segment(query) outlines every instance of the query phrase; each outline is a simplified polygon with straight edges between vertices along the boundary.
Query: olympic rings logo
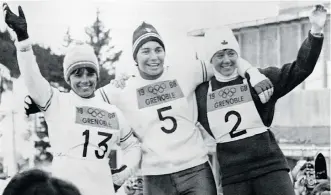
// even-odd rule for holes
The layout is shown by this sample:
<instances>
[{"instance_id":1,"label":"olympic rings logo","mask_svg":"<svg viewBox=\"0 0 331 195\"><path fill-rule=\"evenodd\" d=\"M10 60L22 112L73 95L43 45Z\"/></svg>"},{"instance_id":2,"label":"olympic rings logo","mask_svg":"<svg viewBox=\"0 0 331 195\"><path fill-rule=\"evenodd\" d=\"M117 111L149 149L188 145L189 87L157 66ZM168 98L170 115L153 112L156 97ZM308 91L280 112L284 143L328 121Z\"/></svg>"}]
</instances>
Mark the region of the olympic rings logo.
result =
<instances>
[{"instance_id":1,"label":"olympic rings logo","mask_svg":"<svg viewBox=\"0 0 331 195\"><path fill-rule=\"evenodd\" d=\"M218 93L220 97L225 98L229 98L233 96L236 92L236 88L227 88L223 90L218 91L220 92Z\"/></svg>"},{"instance_id":2,"label":"olympic rings logo","mask_svg":"<svg viewBox=\"0 0 331 195\"><path fill-rule=\"evenodd\" d=\"M101 118L105 116L105 112L101 110L90 108L87 110L88 114L89 114L94 117L99 116L97 117Z\"/></svg>"},{"instance_id":3,"label":"olympic rings logo","mask_svg":"<svg viewBox=\"0 0 331 195\"><path fill-rule=\"evenodd\" d=\"M152 93L156 95L159 93L163 93L165 91L166 87L165 83L163 83L159 85L149 86L148 88L148 92Z\"/></svg>"}]
</instances>

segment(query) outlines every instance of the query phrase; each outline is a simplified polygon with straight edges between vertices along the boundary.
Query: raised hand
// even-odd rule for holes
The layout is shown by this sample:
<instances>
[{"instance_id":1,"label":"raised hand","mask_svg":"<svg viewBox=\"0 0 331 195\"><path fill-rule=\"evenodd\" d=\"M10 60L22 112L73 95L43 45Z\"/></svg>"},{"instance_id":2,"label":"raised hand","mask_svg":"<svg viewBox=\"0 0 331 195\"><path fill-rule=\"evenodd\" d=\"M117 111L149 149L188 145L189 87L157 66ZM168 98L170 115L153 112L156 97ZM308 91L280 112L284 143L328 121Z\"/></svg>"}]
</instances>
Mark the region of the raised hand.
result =
<instances>
[{"instance_id":1,"label":"raised hand","mask_svg":"<svg viewBox=\"0 0 331 195\"><path fill-rule=\"evenodd\" d=\"M27 39L29 38L27 30L27 24L24 13L21 6L18 7L19 16L18 14L18 16L11 11L7 3L3 3L3 11L6 24L16 33L18 41L22 41Z\"/></svg>"},{"instance_id":2,"label":"raised hand","mask_svg":"<svg viewBox=\"0 0 331 195\"><path fill-rule=\"evenodd\" d=\"M249 80L252 86L258 95L261 102L262 103L264 104L269 101L271 97L273 94L274 89L273 85L269 79L266 76L259 72L260 71L256 68L251 66L249 62L248 62L242 58L240 58L237 63L238 63L238 73L241 75L245 75L245 71L249 76ZM249 67L248 69L242 68L244 67Z\"/></svg>"},{"instance_id":3,"label":"raised hand","mask_svg":"<svg viewBox=\"0 0 331 195\"><path fill-rule=\"evenodd\" d=\"M113 181L115 192L117 192L117 191L124 183L126 179L126 174L123 175L124 172L125 174L125 169L127 169L127 167L128 166L124 165L122 166L118 169L111 169L111 170Z\"/></svg>"},{"instance_id":4,"label":"raised hand","mask_svg":"<svg viewBox=\"0 0 331 195\"><path fill-rule=\"evenodd\" d=\"M122 89L126 87L126 81L133 75L128 75L124 73L123 72L120 76L110 81L110 84L117 88L121 88Z\"/></svg>"},{"instance_id":5,"label":"raised hand","mask_svg":"<svg viewBox=\"0 0 331 195\"><path fill-rule=\"evenodd\" d=\"M327 11L324 7L323 5L315 5L312 11L311 12L309 19L312 26L311 29L312 33L321 33L324 28L326 21Z\"/></svg>"},{"instance_id":6,"label":"raised hand","mask_svg":"<svg viewBox=\"0 0 331 195\"><path fill-rule=\"evenodd\" d=\"M273 94L274 89L273 85L269 79L263 75L261 74L259 78L260 78L261 81L257 83L253 86L254 89L257 93L260 99L263 104L269 101L271 97Z\"/></svg>"},{"instance_id":7,"label":"raised hand","mask_svg":"<svg viewBox=\"0 0 331 195\"><path fill-rule=\"evenodd\" d=\"M31 114L35 114L41 112L41 111L38 107L37 105L30 96L26 96L24 100L24 103L25 113L28 117Z\"/></svg>"}]
</instances>

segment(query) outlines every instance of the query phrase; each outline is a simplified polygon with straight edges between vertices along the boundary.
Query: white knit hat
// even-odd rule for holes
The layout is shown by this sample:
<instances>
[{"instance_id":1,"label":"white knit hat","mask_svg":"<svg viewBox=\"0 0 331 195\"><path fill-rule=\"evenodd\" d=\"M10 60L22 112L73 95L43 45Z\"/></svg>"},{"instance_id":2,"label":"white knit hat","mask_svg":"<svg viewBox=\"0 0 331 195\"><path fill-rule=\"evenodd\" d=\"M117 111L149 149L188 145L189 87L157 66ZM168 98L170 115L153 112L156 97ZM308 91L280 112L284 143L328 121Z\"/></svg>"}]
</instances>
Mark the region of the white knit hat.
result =
<instances>
[{"instance_id":1,"label":"white knit hat","mask_svg":"<svg viewBox=\"0 0 331 195\"><path fill-rule=\"evenodd\" d=\"M97 57L94 52L94 50L90 45L84 44L74 44L76 45L70 47L67 52L64 58L63 65L64 78L67 83L69 84L69 78L71 73L75 70L79 68L91 68L95 70L99 79L100 74L99 71L99 65Z\"/></svg>"},{"instance_id":2,"label":"white knit hat","mask_svg":"<svg viewBox=\"0 0 331 195\"><path fill-rule=\"evenodd\" d=\"M239 58L240 56L240 50L239 45L232 31L229 27L225 26L221 27L207 30L205 34L205 43L206 57L205 61L210 62L215 53L218 51L226 49L232 49L236 51L238 55Z\"/></svg>"}]
</instances>

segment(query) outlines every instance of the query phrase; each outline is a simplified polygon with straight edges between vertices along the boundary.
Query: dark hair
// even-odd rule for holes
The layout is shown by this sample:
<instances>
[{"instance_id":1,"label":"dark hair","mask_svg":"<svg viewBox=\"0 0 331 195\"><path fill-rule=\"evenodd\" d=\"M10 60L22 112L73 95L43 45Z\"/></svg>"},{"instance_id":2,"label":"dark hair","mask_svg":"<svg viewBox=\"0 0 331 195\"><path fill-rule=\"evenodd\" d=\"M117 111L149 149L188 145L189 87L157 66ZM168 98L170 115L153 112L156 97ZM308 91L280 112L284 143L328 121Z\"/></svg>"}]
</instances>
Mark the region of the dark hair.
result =
<instances>
[{"instance_id":1,"label":"dark hair","mask_svg":"<svg viewBox=\"0 0 331 195\"><path fill-rule=\"evenodd\" d=\"M50 176L50 174L44 171L37 169L34 169L26 171L17 174L13 177L4 190L2 195L81 195L77 187L70 183L66 181Z\"/></svg>"},{"instance_id":2,"label":"dark hair","mask_svg":"<svg viewBox=\"0 0 331 195\"><path fill-rule=\"evenodd\" d=\"M323 182L319 184L315 187L311 193L311 195L315 195L320 192L326 191L330 191L330 185L329 181L330 183L329 179L328 181Z\"/></svg>"},{"instance_id":3,"label":"dark hair","mask_svg":"<svg viewBox=\"0 0 331 195\"><path fill-rule=\"evenodd\" d=\"M74 70L73 70L71 74L76 74L80 75L83 74L84 69L86 69L88 73L96 73L96 72L93 68L87 67L80 67L82 68L78 68Z\"/></svg>"}]
</instances>

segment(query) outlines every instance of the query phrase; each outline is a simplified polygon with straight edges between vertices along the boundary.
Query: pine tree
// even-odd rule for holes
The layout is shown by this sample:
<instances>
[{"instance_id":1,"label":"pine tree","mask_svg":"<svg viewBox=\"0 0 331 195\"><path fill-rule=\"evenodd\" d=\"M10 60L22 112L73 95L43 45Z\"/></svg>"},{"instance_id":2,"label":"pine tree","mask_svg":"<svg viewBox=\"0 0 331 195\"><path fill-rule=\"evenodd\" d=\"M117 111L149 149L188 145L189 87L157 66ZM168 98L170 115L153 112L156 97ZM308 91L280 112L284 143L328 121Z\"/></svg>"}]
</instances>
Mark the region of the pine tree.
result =
<instances>
[{"instance_id":1,"label":"pine tree","mask_svg":"<svg viewBox=\"0 0 331 195\"><path fill-rule=\"evenodd\" d=\"M96 15L96 19L93 24L89 27L85 27L85 32L87 35L89 39L87 42L89 44L93 47L99 63L100 65L100 81L98 87L102 87L110 82L110 80L114 78L114 72L115 68L114 66L114 62L118 61L122 53L122 51L116 51L114 52L115 47L113 45L109 45L112 39L110 35L110 29L106 30L104 24L100 19L100 12L101 11L97 10Z\"/></svg>"},{"instance_id":2,"label":"pine tree","mask_svg":"<svg viewBox=\"0 0 331 195\"><path fill-rule=\"evenodd\" d=\"M64 44L63 45L64 47L68 47L74 40L71 35L70 32L70 27L68 27L65 35L63 41L64 39Z\"/></svg>"},{"instance_id":3,"label":"pine tree","mask_svg":"<svg viewBox=\"0 0 331 195\"><path fill-rule=\"evenodd\" d=\"M11 77L18 78L20 74L20 73L16 57L16 49L14 45L14 43L11 39L9 32L7 30L3 32L0 32L0 63L7 67L10 71L10 73Z\"/></svg>"}]
</instances>

